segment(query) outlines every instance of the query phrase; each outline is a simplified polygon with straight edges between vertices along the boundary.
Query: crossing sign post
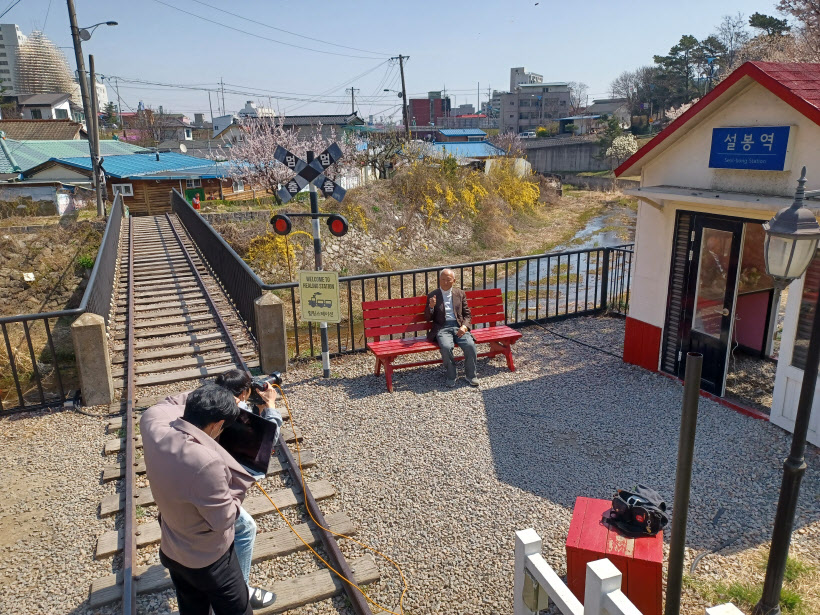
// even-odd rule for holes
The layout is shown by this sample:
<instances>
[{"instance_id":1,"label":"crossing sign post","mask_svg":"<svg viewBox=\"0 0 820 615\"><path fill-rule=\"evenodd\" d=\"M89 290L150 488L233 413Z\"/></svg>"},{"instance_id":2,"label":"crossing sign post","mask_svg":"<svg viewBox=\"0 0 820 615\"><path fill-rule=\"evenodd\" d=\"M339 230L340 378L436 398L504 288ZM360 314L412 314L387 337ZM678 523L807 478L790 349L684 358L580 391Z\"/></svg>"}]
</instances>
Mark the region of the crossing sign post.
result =
<instances>
[{"instance_id":1,"label":"crossing sign post","mask_svg":"<svg viewBox=\"0 0 820 615\"><path fill-rule=\"evenodd\" d=\"M311 214L289 213L280 213L273 217L271 221L277 233L288 234L291 228L290 217L306 216L311 218L313 235L316 272L301 272L308 275L312 273L319 278L323 269L319 221L320 217L327 217L331 233L337 236L344 235L347 231L347 222L344 217L337 214L325 214L319 212L317 191L321 191L324 196L342 202L346 193L345 189L325 175L325 171L343 157L343 153L337 143L334 143L316 157L313 151L307 151L306 161L278 145L274 153L274 158L294 172L293 176L283 184L276 194L285 204L308 185L310 193ZM330 365L327 326L328 320L339 323L340 315L332 312L333 302L330 298L322 296L322 291L309 296L305 293L300 293L301 297L303 316L305 312L304 300L314 303L309 311L314 318L326 314L320 325L323 371L323 377L330 377ZM336 275L336 307L338 311L338 279Z\"/></svg>"}]
</instances>

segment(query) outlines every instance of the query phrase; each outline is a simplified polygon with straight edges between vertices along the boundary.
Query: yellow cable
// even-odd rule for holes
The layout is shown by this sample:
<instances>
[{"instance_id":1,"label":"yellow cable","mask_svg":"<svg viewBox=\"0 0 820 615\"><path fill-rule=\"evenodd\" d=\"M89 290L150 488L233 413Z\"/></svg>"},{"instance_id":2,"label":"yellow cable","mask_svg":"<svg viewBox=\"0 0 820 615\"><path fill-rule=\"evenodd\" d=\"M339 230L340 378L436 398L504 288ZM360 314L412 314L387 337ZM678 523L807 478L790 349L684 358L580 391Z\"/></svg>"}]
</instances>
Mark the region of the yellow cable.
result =
<instances>
[{"instance_id":1,"label":"yellow cable","mask_svg":"<svg viewBox=\"0 0 820 615\"><path fill-rule=\"evenodd\" d=\"M335 574L341 579L360 592L368 602L377 608L391 615L404 615L403 606L404 597L408 589L407 583L400 566L392 559L378 550L363 543L349 536L334 531L321 525L313 516L309 506L305 506L312 520L316 526L340 538L345 538L382 557L393 565L400 574L404 588L400 597L398 613L391 610L374 601L358 584L348 579L334 568L307 543L295 529L272 499L258 482L254 483L267 498L291 530L308 549ZM284 392L279 385L274 384L281 394L289 414L289 420L295 437L296 432L292 409ZM301 451L298 438L295 438L298 462L302 479L302 488L304 494L307 489L302 468Z\"/></svg>"}]
</instances>

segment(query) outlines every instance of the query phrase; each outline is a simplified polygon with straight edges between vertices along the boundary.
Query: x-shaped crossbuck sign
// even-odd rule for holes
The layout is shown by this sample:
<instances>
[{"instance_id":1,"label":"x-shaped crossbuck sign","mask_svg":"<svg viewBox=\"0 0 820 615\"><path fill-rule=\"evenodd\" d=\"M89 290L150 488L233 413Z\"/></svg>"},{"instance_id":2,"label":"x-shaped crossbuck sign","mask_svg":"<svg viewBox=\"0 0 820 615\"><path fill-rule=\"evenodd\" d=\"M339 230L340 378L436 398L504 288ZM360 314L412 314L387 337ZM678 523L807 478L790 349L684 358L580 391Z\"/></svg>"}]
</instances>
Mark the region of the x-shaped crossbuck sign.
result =
<instances>
[{"instance_id":1,"label":"x-shaped crossbuck sign","mask_svg":"<svg viewBox=\"0 0 820 615\"><path fill-rule=\"evenodd\" d=\"M280 188L277 193L282 202L286 203L311 182L327 197L331 197L341 202L345 196L346 190L324 175L324 171L342 157L342 152L338 144L334 143L320 154L309 164L279 145L274 152L274 158L295 172L295 175Z\"/></svg>"}]
</instances>

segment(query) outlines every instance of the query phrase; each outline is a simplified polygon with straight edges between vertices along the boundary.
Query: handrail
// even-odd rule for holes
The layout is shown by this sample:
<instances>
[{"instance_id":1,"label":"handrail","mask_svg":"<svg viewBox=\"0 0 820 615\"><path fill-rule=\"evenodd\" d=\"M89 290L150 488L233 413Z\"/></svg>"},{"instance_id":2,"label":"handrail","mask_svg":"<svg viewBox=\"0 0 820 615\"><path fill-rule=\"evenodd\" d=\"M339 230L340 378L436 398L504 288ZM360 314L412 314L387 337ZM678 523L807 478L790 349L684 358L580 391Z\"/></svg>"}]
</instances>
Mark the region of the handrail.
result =
<instances>
[{"instance_id":1,"label":"handrail","mask_svg":"<svg viewBox=\"0 0 820 615\"><path fill-rule=\"evenodd\" d=\"M93 291L101 264L101 259L96 258L90 277L79 306L75 308L46 312L0 317L0 324L5 324L52 318L57 318L65 316L80 315L86 311L90 297ZM112 225L112 221L117 217L114 212L119 201L120 208L123 207L121 195L117 194L109 216L101 242L100 247L104 246ZM119 213L122 214L121 208Z\"/></svg>"}]
</instances>

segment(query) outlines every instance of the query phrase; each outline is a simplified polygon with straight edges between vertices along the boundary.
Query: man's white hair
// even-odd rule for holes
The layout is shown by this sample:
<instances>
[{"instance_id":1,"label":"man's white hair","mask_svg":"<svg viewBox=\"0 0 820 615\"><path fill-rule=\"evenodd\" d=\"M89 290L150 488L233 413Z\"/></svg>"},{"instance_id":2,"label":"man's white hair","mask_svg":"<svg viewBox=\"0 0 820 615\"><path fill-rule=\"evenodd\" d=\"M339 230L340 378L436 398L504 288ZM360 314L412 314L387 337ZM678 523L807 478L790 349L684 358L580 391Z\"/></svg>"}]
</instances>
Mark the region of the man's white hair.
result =
<instances>
[{"instance_id":1,"label":"man's white hair","mask_svg":"<svg viewBox=\"0 0 820 615\"><path fill-rule=\"evenodd\" d=\"M454 270L450 268L446 268L441 270L439 274L439 278L446 273L449 273L455 278L456 275Z\"/></svg>"}]
</instances>

